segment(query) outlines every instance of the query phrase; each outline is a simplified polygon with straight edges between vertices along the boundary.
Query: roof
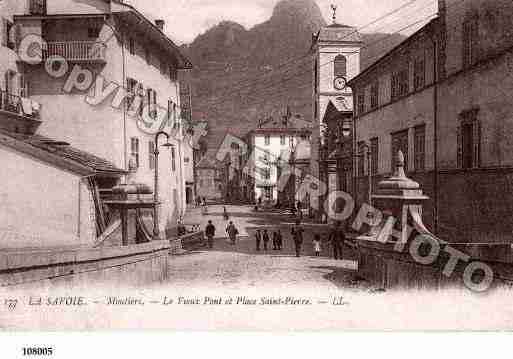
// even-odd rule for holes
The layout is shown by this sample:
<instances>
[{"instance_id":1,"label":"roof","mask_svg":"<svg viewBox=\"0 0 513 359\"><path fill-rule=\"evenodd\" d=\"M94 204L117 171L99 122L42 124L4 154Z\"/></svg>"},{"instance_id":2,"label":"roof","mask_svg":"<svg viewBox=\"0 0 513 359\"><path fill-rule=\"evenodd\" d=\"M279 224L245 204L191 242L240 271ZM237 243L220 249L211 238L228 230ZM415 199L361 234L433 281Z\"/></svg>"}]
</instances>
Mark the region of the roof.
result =
<instances>
[{"instance_id":1,"label":"roof","mask_svg":"<svg viewBox=\"0 0 513 359\"><path fill-rule=\"evenodd\" d=\"M383 63L389 58L402 49L407 46L413 41L426 32L431 30L438 25L439 18L437 17L429 22L418 30L413 34L393 48L363 71L348 82L348 86L352 86L359 81L378 66Z\"/></svg>"},{"instance_id":2,"label":"roof","mask_svg":"<svg viewBox=\"0 0 513 359\"><path fill-rule=\"evenodd\" d=\"M8 146L42 161L72 172L85 175L92 175L119 176L125 174L125 170L118 168L113 164L106 160L90 153L75 148L64 142L57 141L49 138L38 135L30 135L8 132L0 130L0 143Z\"/></svg>"},{"instance_id":3,"label":"roof","mask_svg":"<svg viewBox=\"0 0 513 359\"><path fill-rule=\"evenodd\" d=\"M322 27L317 34L315 38L316 42L353 42L358 43L362 42L362 38L360 34L356 28L346 25L339 24L335 23L328 26Z\"/></svg>"},{"instance_id":4,"label":"roof","mask_svg":"<svg viewBox=\"0 0 513 359\"><path fill-rule=\"evenodd\" d=\"M312 122L304 119L300 117L287 117L283 116L283 117L279 119L269 118L260 122L258 128L253 130L248 134L256 134L260 133L271 134L282 134L301 133L310 132L312 129Z\"/></svg>"},{"instance_id":5,"label":"roof","mask_svg":"<svg viewBox=\"0 0 513 359\"><path fill-rule=\"evenodd\" d=\"M149 41L153 41L160 45L163 50L167 50L169 55L177 59L177 68L182 69L192 69L192 64L186 56L182 54L179 47L162 31L151 21L142 14L134 7L119 0L113 1L121 6L113 10L113 13L123 21L129 25L130 31L136 31L139 29L145 32L145 35Z\"/></svg>"}]
</instances>

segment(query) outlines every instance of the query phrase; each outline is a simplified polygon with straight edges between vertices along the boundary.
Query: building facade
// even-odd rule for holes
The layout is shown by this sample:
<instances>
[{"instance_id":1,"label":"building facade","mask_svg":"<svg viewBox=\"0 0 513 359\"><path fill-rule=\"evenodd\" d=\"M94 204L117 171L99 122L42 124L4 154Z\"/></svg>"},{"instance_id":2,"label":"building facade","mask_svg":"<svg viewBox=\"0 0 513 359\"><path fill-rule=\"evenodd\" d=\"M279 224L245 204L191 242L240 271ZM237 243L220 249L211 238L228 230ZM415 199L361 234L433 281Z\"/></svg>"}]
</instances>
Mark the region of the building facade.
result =
<instances>
[{"instance_id":1,"label":"building facade","mask_svg":"<svg viewBox=\"0 0 513 359\"><path fill-rule=\"evenodd\" d=\"M223 202L226 192L225 188L226 178L225 172L226 168L225 164L218 161L207 153L199 162L196 166L197 180L197 196L202 200L204 199L210 202Z\"/></svg>"},{"instance_id":2,"label":"building facade","mask_svg":"<svg viewBox=\"0 0 513 359\"><path fill-rule=\"evenodd\" d=\"M329 156L335 149L330 142L328 132L332 129L342 125L344 121L350 121L353 114L353 98L352 89L346 84L360 72L360 51L362 44L360 35L356 29L352 27L336 23L334 15L334 23L323 28L314 36L312 45L313 69L313 95L314 111L313 115L315 126L312 133L311 175L326 185L330 191L336 190L339 182L337 176L336 161ZM310 204L317 219L321 219L325 194L318 197L313 195Z\"/></svg>"},{"instance_id":3,"label":"building facade","mask_svg":"<svg viewBox=\"0 0 513 359\"><path fill-rule=\"evenodd\" d=\"M406 157L406 166L410 176L421 183L431 199L425 209L426 222L442 238L452 242L498 242L511 240L512 222L504 219L511 215L511 163L509 154L513 149L509 136L513 128L512 117L512 69L511 64L513 39L511 32L513 3L505 1L466 0L462 1L439 1L439 16L350 82L353 88L356 106L355 133L355 152L359 153L366 143L371 149L371 167L360 162L355 170L357 179L356 194L363 202L362 193L366 183L362 178L370 170L376 181L390 173L394 164L393 154L402 149Z\"/></svg>"},{"instance_id":4,"label":"building facade","mask_svg":"<svg viewBox=\"0 0 513 359\"><path fill-rule=\"evenodd\" d=\"M249 133L247 137L251 154L251 158L250 162L253 166L245 166L253 168L252 175L254 179L254 193L255 199L282 205L279 200L283 199L280 194L283 190L279 189L280 170L291 160L291 156L300 146L302 155L309 158L311 153L310 141L312 132L312 123L297 117L293 117L288 110L286 115L279 119L269 119L261 122L258 128Z\"/></svg>"},{"instance_id":5,"label":"building facade","mask_svg":"<svg viewBox=\"0 0 513 359\"><path fill-rule=\"evenodd\" d=\"M17 1L7 0L2 2L2 44L6 43L9 51L3 49L0 70L3 74L2 90L7 93L14 92L21 94L37 104L33 112L38 114L37 133L42 136L70 143L79 150L105 160L125 172L119 182L127 184L144 184L154 189L155 155L158 151L159 232L163 237L165 232L175 227L186 208L186 179L184 162L183 129L181 122L178 71L192 67L164 32L164 21L151 22L134 8L119 1L87 0L78 2L69 0L37 0ZM98 180L95 184L99 193L108 193L116 183L110 180ZM170 134L170 147L160 147L167 142L165 136L160 136L159 144L155 143L155 134L160 131ZM11 128L13 132L23 128Z\"/></svg>"}]
</instances>

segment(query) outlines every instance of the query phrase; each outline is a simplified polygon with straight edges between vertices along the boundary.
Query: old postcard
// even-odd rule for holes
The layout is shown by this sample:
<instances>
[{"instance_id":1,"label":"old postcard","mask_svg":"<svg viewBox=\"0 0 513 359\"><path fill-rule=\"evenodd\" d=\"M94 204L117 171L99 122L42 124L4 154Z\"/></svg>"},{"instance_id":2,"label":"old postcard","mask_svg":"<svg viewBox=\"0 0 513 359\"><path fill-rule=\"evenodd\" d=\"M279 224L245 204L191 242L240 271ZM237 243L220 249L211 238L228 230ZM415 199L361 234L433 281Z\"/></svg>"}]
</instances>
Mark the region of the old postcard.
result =
<instances>
[{"instance_id":1,"label":"old postcard","mask_svg":"<svg viewBox=\"0 0 513 359\"><path fill-rule=\"evenodd\" d=\"M513 309L508 305L513 291L513 3L509 0L215 0L0 0L0 328L4 331L52 331L149 330L196 331L500 331L513 329ZM52 347L24 347L23 356L52 356Z\"/></svg>"}]
</instances>

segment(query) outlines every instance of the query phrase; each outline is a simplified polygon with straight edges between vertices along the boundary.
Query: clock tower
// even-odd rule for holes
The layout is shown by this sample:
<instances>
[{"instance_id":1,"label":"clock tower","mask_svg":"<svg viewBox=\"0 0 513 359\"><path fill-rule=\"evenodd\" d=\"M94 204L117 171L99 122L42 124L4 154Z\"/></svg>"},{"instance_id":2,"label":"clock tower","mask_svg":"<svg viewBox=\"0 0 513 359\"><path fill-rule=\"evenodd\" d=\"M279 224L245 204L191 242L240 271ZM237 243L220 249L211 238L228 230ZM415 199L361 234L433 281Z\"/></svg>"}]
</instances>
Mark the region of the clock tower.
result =
<instances>
[{"instance_id":1,"label":"clock tower","mask_svg":"<svg viewBox=\"0 0 513 359\"><path fill-rule=\"evenodd\" d=\"M338 178L337 173L337 160L333 158L333 153L336 149L336 134L341 132L342 127L350 122L353 116L353 93L346 83L360 73L360 51L362 47L361 37L356 28L337 23L336 12L338 8L332 4L333 20L331 24L320 29L318 33L314 34L311 49L313 68L313 113L314 123L318 125L312 134L311 174L328 186L329 192L347 187L341 184L345 179ZM310 206L317 214L318 220L322 216L326 195L318 198L310 198Z\"/></svg>"}]
</instances>

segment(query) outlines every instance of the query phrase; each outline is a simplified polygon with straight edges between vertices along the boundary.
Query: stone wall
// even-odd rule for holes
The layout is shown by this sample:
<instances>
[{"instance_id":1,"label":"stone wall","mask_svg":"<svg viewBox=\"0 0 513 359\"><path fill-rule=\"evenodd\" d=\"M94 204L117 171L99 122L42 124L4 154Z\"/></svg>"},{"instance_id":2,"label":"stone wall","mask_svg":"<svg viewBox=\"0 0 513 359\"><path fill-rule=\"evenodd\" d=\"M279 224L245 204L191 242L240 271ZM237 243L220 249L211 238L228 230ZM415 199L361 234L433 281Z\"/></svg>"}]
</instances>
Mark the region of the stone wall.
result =
<instances>
[{"instance_id":1,"label":"stone wall","mask_svg":"<svg viewBox=\"0 0 513 359\"><path fill-rule=\"evenodd\" d=\"M158 282L163 282L168 279L168 263L174 244L167 241L161 241L140 245L136 245L125 247L84 248L45 250L6 251L0 254L0 286L16 289L31 288L56 288L64 286L69 289L108 284L110 288L123 287L135 287Z\"/></svg>"}]
</instances>

